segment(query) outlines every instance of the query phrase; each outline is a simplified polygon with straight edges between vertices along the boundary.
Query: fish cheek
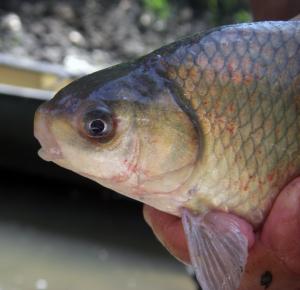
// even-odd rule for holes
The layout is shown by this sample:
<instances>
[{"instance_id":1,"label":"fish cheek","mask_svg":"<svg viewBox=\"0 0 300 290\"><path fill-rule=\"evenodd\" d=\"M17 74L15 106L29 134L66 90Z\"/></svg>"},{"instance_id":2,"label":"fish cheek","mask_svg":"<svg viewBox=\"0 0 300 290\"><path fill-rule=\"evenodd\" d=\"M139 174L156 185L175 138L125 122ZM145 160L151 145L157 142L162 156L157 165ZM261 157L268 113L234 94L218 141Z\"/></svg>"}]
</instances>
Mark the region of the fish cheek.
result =
<instances>
[{"instance_id":1,"label":"fish cheek","mask_svg":"<svg viewBox=\"0 0 300 290\"><path fill-rule=\"evenodd\" d=\"M80 162L82 167L87 162L84 162L87 157L87 155L91 148L88 148L91 146L88 141L81 137L79 133L74 129L70 122L68 122L65 120L57 119L52 122L51 130L62 152L63 157L64 161L64 167L72 168L72 170L78 171L80 167Z\"/></svg>"},{"instance_id":2,"label":"fish cheek","mask_svg":"<svg viewBox=\"0 0 300 290\"><path fill-rule=\"evenodd\" d=\"M139 133L141 145L139 155L139 161L138 166L140 169L142 185L149 192L169 192L176 189L186 181L191 174L197 158L198 145L195 131L188 117L182 112L163 112L156 110L157 114L151 117L151 122L145 127L139 126Z\"/></svg>"},{"instance_id":3,"label":"fish cheek","mask_svg":"<svg viewBox=\"0 0 300 290\"><path fill-rule=\"evenodd\" d=\"M90 154L95 148L91 142L81 136L77 129L69 118L57 118L52 120L51 129L52 133L60 148L62 152L65 167L67 166L77 171L81 167L85 167L86 160L89 158Z\"/></svg>"},{"instance_id":4,"label":"fish cheek","mask_svg":"<svg viewBox=\"0 0 300 290\"><path fill-rule=\"evenodd\" d=\"M53 127L53 132L63 153L64 159L62 166L94 180L96 179L100 183L104 180L110 180L117 183L122 182L128 179L130 174L128 168L124 162L124 159L130 162L135 158L137 144L136 139L133 133L129 128L128 124L119 125L119 130L114 134L113 138L106 142L103 142L95 140L82 136L74 126L69 123L65 122L56 121Z\"/></svg>"}]
</instances>

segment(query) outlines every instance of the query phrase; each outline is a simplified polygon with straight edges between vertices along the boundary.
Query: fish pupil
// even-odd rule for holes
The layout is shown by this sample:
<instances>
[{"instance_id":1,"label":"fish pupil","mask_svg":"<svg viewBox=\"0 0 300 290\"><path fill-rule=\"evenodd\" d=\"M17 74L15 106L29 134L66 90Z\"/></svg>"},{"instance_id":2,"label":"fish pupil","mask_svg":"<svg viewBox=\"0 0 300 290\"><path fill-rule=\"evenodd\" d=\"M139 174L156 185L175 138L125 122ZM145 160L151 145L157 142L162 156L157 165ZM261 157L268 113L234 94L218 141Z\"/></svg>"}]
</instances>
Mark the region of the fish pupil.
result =
<instances>
[{"instance_id":1,"label":"fish pupil","mask_svg":"<svg viewBox=\"0 0 300 290\"><path fill-rule=\"evenodd\" d=\"M96 137L97 136L102 136L104 132L105 133L107 125L106 124L102 119L95 119L97 120L92 120L89 125L89 130L91 135Z\"/></svg>"},{"instance_id":2,"label":"fish pupil","mask_svg":"<svg viewBox=\"0 0 300 290\"><path fill-rule=\"evenodd\" d=\"M83 120L83 126L84 134L90 138L96 139L101 142L107 142L112 136L113 138L114 133L113 129L114 129L112 116L110 112L106 110L102 109L98 109L96 110L89 111L84 115Z\"/></svg>"}]
</instances>

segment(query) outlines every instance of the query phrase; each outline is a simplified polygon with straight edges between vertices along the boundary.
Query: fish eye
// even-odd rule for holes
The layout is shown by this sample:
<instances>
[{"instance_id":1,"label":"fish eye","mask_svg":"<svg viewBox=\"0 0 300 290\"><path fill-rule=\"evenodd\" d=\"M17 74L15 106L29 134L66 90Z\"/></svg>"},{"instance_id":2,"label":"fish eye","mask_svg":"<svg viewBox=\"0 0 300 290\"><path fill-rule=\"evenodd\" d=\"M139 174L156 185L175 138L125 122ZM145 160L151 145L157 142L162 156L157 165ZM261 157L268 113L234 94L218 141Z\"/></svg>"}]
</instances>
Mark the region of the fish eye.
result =
<instances>
[{"instance_id":1,"label":"fish eye","mask_svg":"<svg viewBox=\"0 0 300 290\"><path fill-rule=\"evenodd\" d=\"M113 130L113 123L111 113L105 110L97 109L99 110L95 110L87 112L84 117L84 128L85 132L90 138L101 139L107 137L111 135Z\"/></svg>"}]
</instances>

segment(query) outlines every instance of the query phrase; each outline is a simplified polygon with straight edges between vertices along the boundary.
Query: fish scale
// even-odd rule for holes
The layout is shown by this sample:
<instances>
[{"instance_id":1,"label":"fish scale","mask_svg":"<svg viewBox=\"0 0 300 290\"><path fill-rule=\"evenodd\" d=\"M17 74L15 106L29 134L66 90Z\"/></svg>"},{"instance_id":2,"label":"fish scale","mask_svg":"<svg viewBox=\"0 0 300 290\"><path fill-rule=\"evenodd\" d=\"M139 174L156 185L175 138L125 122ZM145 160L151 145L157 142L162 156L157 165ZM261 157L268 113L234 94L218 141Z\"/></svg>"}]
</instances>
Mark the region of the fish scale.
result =
<instances>
[{"instance_id":1,"label":"fish scale","mask_svg":"<svg viewBox=\"0 0 300 290\"><path fill-rule=\"evenodd\" d=\"M181 217L192 263L198 280L204 290L234 290L238 288L247 260L249 241L254 240L253 228L261 225L279 191L293 178L300 174L300 21L285 22L265 22L225 26L175 42L135 61L99 71L75 81L62 90L51 100L40 107L35 115L35 134L42 146L39 155L44 159L76 172L114 190L164 211Z\"/></svg>"},{"instance_id":2,"label":"fish scale","mask_svg":"<svg viewBox=\"0 0 300 290\"><path fill-rule=\"evenodd\" d=\"M171 54L162 57L161 62L167 76L180 88L177 97L188 104L188 110L196 112L197 119L204 137L203 155L196 178L198 193L189 201L189 206L199 212L199 203L206 202L207 207L228 210L246 218L256 226L261 222L276 195L288 180L300 173L300 143L299 139L300 115L299 103L300 95L300 23L296 22L268 22L236 25L219 28L200 36L194 36L183 41Z\"/></svg>"}]
</instances>

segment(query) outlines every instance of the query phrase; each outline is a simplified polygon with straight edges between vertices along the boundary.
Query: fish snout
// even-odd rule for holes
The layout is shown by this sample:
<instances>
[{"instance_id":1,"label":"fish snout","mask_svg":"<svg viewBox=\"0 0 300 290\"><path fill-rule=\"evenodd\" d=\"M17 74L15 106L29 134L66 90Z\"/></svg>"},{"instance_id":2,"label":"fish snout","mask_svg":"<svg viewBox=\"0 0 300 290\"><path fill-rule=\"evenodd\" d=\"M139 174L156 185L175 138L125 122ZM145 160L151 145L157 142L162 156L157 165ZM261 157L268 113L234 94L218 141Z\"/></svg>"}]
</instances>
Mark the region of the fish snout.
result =
<instances>
[{"instance_id":1,"label":"fish snout","mask_svg":"<svg viewBox=\"0 0 300 290\"><path fill-rule=\"evenodd\" d=\"M34 134L35 138L40 142L41 148L38 153L41 158L47 161L53 161L64 158L60 148L51 129L52 120L53 116L51 115L51 111L47 109L47 108L43 103L38 109L35 114L34 121Z\"/></svg>"}]
</instances>

